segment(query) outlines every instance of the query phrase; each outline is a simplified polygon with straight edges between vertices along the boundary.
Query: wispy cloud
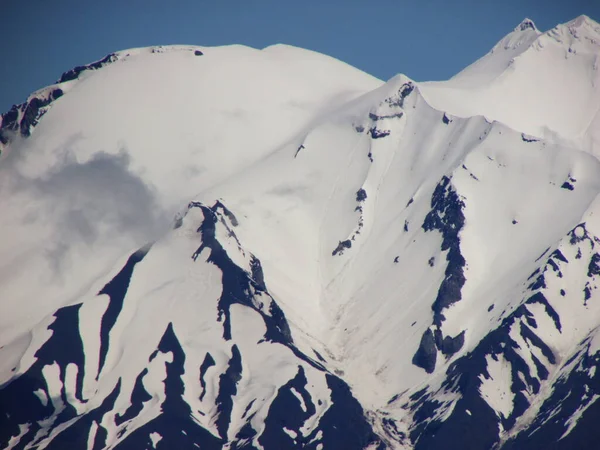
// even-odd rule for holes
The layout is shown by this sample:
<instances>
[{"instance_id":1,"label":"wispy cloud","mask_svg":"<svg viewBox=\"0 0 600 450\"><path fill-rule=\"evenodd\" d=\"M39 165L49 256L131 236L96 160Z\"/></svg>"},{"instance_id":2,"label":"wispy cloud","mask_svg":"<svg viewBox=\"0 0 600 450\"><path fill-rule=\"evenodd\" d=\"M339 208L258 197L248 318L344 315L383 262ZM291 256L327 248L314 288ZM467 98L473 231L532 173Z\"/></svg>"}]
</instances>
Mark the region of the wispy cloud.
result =
<instances>
[{"instance_id":1,"label":"wispy cloud","mask_svg":"<svg viewBox=\"0 0 600 450\"><path fill-rule=\"evenodd\" d=\"M68 144L60 152L59 160L40 175L28 175L26 156L29 149L25 140L12 146L11 153L0 159L0 228L4 228L4 239L10 239L12 233L23 233L26 229L41 230L51 238L39 243L39 250L50 260L53 267L59 270L73 247L83 245L91 250L97 244L113 245L118 242L122 243L124 248L144 244L155 239L170 224L170 216L160 206L154 189L130 169L130 156L124 147L116 155L99 151L86 161L79 162ZM36 242L36 236L29 236L25 241Z\"/></svg>"}]
</instances>

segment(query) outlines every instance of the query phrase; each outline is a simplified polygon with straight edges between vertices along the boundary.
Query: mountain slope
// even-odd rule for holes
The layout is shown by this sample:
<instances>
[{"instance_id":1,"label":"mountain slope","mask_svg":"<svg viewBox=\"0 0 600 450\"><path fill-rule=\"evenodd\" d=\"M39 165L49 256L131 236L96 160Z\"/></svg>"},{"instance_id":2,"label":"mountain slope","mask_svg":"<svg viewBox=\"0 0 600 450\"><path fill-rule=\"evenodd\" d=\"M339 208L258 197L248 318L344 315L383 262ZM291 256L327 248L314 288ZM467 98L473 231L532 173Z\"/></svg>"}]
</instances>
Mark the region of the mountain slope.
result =
<instances>
[{"instance_id":1,"label":"mountain slope","mask_svg":"<svg viewBox=\"0 0 600 450\"><path fill-rule=\"evenodd\" d=\"M168 228L172 217L201 190L233 175L273 151L326 110L348 96L352 97L379 85L379 81L342 63L300 49L290 49L291 56L280 57L285 49L272 48L262 51L239 46L206 50L199 56L195 47L169 47L124 51L113 55L114 62L101 68L82 71L77 79L66 81L40 92L59 90L69 93L52 103L32 135L24 140L18 138L2 153L3 188L10 193L0 200L4 211L15 211L16 217L3 217L4 227L11 230L12 239L0 243L4 264L9 268L2 280L3 297L16 308L0 320L0 335L5 336L7 326L20 319L19 303L25 299L45 296L45 314L80 293L81 287L61 284L59 275L70 272L71 264L82 264L78 257L88 260L78 270L78 277L91 281L111 267L115 259L159 236ZM30 285L22 279L32 267L44 278L44 286ZM94 262L85 257L90 251L96 255ZM76 180L81 193L68 184ZM21 255L35 253L26 262ZM114 200L120 196L128 196L122 203ZM39 211L51 204L54 211ZM50 262L40 252L54 256ZM116 227L119 232L116 237L110 234ZM65 233L67 222L74 225Z\"/></svg>"},{"instance_id":2,"label":"mountain slope","mask_svg":"<svg viewBox=\"0 0 600 450\"><path fill-rule=\"evenodd\" d=\"M350 395L345 382L327 373L321 364L306 357L294 347L284 315L267 292L259 261L241 248L225 215L216 208L194 203L170 236L132 254L108 283L97 294L94 290L78 304L61 308L54 314L51 337L33 354L21 360L18 379L0 392L2 403L12 414L2 427L34 445L49 448L85 447L138 448L165 440L158 448L195 448L221 448L226 441L237 448L252 440L271 448L315 448L328 442L345 442L345 448L362 448L376 439L362 415L362 409ZM46 326L35 328L33 333L44 333ZM62 345L78 351L60 351ZM164 260L170 261L165 271Z\"/></svg>"},{"instance_id":3,"label":"mountain slope","mask_svg":"<svg viewBox=\"0 0 600 450\"><path fill-rule=\"evenodd\" d=\"M143 448L384 449L595 448L598 389L596 370L599 317L597 302L600 172L595 121L600 102L594 70L600 26L582 16L543 34L527 19L480 60L447 82L418 83L401 74L384 83L331 58L282 45L265 49L174 47L127 50L65 73L59 83L37 93L2 117L0 228L8 239L1 243L0 286L3 312L0 321L0 404L8 406L0 419L1 448ZM32 103L44 104L34 115L26 113Z\"/></svg>"},{"instance_id":4,"label":"mountain slope","mask_svg":"<svg viewBox=\"0 0 600 450\"><path fill-rule=\"evenodd\" d=\"M538 32L531 21L525 21L492 49L489 54L448 81L439 83L425 83L423 87L424 95L434 107L465 117L480 114L491 120L498 120L517 130L539 137L547 137L553 140L562 139L598 156L600 120L598 113L600 75L598 53L600 49L600 26L584 15L543 33ZM549 70L539 70L542 66Z\"/></svg>"}]
</instances>

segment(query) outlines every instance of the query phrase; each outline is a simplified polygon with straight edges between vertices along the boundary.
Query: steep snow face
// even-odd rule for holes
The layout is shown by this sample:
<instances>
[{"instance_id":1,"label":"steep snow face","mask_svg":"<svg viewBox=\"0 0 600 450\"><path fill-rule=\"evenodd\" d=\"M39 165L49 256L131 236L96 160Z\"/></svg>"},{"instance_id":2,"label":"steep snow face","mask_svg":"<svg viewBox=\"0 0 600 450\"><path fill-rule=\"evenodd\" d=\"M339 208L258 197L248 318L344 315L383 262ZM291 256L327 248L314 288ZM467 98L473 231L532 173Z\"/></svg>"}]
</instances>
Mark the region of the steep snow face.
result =
<instances>
[{"instance_id":1,"label":"steep snow face","mask_svg":"<svg viewBox=\"0 0 600 450\"><path fill-rule=\"evenodd\" d=\"M520 26L507 36L487 55L447 82L423 83L422 88L424 96L436 108L464 117L480 114L491 120L498 120L519 131L539 137L551 137L556 134L597 155L600 150L599 144L600 74L598 70L598 56L600 49L600 27L585 15L574 20L543 33L527 26ZM553 68L541 71L541 67Z\"/></svg>"},{"instance_id":2,"label":"steep snow face","mask_svg":"<svg viewBox=\"0 0 600 450\"><path fill-rule=\"evenodd\" d=\"M466 88L482 87L493 81L505 71L508 66L512 64L510 61L517 57L527 50L538 38L542 34L530 19L525 19L515 29L496 44L489 53L457 74L449 80L455 86L460 86Z\"/></svg>"},{"instance_id":3,"label":"steep snow face","mask_svg":"<svg viewBox=\"0 0 600 450\"><path fill-rule=\"evenodd\" d=\"M279 46L260 51L238 45L223 48L163 47L122 51L94 64L65 73L58 84L32 96L27 105L40 98L46 103L48 92L69 92L46 106L47 111L36 128L32 122L20 122L20 135L32 135L25 140L19 135L3 150L0 162L2 196L0 208L11 213L1 215L0 228L10 239L0 242L3 270L0 290L7 312L0 320L0 336L11 341L18 332L21 318L31 325L60 305L74 300L102 272L108 270L118 256L157 237L168 228L171 217L199 191L218 184L284 145L290 138L338 104L379 86L381 82L336 60L308 51ZM21 308L21 303L33 297L46 298L37 315ZM27 282L33 272L41 284ZM76 272L77 284L66 280Z\"/></svg>"},{"instance_id":4,"label":"steep snow face","mask_svg":"<svg viewBox=\"0 0 600 450\"><path fill-rule=\"evenodd\" d=\"M11 414L3 419L2 438L28 423L25 433L14 437L11 447L23 444L64 449L71 446L103 448L143 448L149 441L171 448L221 448L225 445L273 448L321 448L334 442L357 450L379 441L371 431L358 404L343 381L327 373L323 366L300 353L292 342L286 319L264 285L260 261L242 248L234 233L234 217L221 203L211 207L193 202L175 229L153 245L135 252L112 272L104 288L80 297L80 303L58 309L48 329L52 331L41 347L29 346L12 377L17 379L0 392L1 405ZM32 333L44 333L47 324L40 324Z\"/></svg>"},{"instance_id":5,"label":"steep snow face","mask_svg":"<svg viewBox=\"0 0 600 450\"><path fill-rule=\"evenodd\" d=\"M36 93L2 118L3 152L0 161L0 231L11 238L0 242L0 288L5 314L0 315L0 402L10 411L0 418L0 446L10 448L119 448L392 449L587 448L600 437L591 425L598 416L598 310L600 165L596 141L598 25L583 17L542 34L526 19L483 58L447 82L418 83L401 74L384 83L324 55L281 45L259 51L237 46L220 48L172 47L126 50L65 73L57 84Z\"/></svg>"},{"instance_id":6,"label":"steep snow face","mask_svg":"<svg viewBox=\"0 0 600 450\"><path fill-rule=\"evenodd\" d=\"M530 142L512 129L477 117L468 119L450 118L427 105L412 81L400 76L379 89L362 97L291 145L246 171L232 183L204 194L210 199L218 194L240 217L239 234L263 263L267 282L288 316L296 339L307 353L313 348L344 374L363 403L375 409L422 380L422 370L445 370L450 359L473 347L501 318L502 309L510 308L510 296L536 267L535 259L553 242L557 241L578 221L600 190L600 164L588 154L540 141ZM573 178L578 191L568 189ZM445 343L427 344L431 332L431 343L440 339Z\"/></svg>"}]
</instances>

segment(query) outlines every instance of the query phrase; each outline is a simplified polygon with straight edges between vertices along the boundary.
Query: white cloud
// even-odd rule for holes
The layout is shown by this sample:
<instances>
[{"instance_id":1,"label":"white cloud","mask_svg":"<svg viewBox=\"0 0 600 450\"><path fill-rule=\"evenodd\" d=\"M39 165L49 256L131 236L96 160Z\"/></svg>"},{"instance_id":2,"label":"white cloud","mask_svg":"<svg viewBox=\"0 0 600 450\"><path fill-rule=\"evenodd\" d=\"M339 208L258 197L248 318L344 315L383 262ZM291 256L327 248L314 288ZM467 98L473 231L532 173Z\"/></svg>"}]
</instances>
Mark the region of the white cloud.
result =
<instances>
[{"instance_id":1,"label":"white cloud","mask_svg":"<svg viewBox=\"0 0 600 450\"><path fill-rule=\"evenodd\" d=\"M33 176L29 166L34 158L26 157L29 151L26 139L12 144L10 152L0 159L0 231L4 241L0 243L4 255L0 264L0 282L6 275L2 276L2 265L21 257L20 250L26 251L32 247L36 247L36 253L43 256L58 275L67 265L76 264L86 252L103 251L104 247L126 251L154 240L170 226L172 218L159 204L155 190L130 169L130 158L125 148L115 155L99 151L85 162L79 162L67 144L59 152L58 162ZM9 240L18 240L19 245ZM91 253L87 256L93 258L95 254Z\"/></svg>"}]
</instances>

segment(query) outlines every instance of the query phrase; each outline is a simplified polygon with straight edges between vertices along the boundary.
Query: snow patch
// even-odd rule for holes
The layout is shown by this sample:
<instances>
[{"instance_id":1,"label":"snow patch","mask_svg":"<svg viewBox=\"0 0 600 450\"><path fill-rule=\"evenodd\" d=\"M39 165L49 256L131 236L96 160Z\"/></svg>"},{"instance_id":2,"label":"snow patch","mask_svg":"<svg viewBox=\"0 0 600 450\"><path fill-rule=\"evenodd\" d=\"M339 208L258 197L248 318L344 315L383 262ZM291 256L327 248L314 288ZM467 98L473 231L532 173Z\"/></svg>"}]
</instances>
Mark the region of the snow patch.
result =
<instances>
[{"instance_id":1,"label":"snow patch","mask_svg":"<svg viewBox=\"0 0 600 450\"><path fill-rule=\"evenodd\" d=\"M514 394L511 389L512 380L511 371L511 364L501 355L486 355L487 370L489 377L482 375L478 376L481 382L479 389L481 396L498 415L505 418L509 417L513 409Z\"/></svg>"}]
</instances>

